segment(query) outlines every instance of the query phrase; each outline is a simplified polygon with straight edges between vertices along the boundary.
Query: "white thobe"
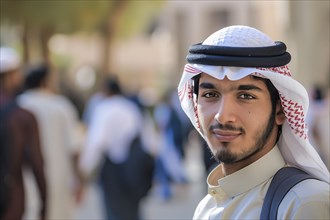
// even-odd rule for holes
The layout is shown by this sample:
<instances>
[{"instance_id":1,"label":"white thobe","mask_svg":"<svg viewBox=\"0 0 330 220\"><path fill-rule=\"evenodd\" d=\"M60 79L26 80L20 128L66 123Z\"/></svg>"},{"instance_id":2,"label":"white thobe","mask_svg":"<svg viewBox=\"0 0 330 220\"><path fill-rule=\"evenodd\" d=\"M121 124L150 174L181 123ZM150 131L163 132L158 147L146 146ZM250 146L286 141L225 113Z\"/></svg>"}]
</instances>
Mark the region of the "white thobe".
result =
<instances>
[{"instance_id":1,"label":"white thobe","mask_svg":"<svg viewBox=\"0 0 330 220\"><path fill-rule=\"evenodd\" d=\"M66 97L48 92L40 89L34 89L26 92L18 97L19 105L32 112L35 116L39 125L41 145L45 163L45 170L48 192L48 213L47 217L50 219L67 219L73 217L73 194L72 185L74 180L72 166L72 155L80 150L82 140L78 130L79 123L78 118L78 113L74 106ZM34 193L35 189L30 178L28 173L25 173L25 181L27 185L27 205L25 218L36 219L38 215L38 209Z\"/></svg>"}]
</instances>

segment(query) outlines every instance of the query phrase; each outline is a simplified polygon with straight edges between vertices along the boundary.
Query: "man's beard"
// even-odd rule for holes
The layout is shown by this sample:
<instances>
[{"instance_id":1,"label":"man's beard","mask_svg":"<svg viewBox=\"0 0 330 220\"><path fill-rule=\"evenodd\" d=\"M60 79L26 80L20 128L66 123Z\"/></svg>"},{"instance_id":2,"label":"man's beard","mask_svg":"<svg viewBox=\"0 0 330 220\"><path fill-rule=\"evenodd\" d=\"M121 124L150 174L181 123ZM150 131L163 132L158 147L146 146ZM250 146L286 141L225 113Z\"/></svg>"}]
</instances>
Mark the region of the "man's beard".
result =
<instances>
[{"instance_id":1,"label":"man's beard","mask_svg":"<svg viewBox=\"0 0 330 220\"><path fill-rule=\"evenodd\" d=\"M223 150L216 152L217 153L213 156L218 162L222 162L228 164L236 163L236 162L250 158L264 148L265 145L270 136L274 126L275 118L275 114L272 112L268 121L268 123L265 129L260 129L256 134L256 141L253 148L245 150L244 149L243 147L243 151L236 154L232 153L229 144L231 143L222 143L224 146ZM233 126L221 125L220 124L217 126L222 127L231 127ZM241 128L237 129L234 130L241 130L245 131ZM261 135L257 135L261 133L262 133ZM262 132L262 130L264 130L263 133Z\"/></svg>"}]
</instances>

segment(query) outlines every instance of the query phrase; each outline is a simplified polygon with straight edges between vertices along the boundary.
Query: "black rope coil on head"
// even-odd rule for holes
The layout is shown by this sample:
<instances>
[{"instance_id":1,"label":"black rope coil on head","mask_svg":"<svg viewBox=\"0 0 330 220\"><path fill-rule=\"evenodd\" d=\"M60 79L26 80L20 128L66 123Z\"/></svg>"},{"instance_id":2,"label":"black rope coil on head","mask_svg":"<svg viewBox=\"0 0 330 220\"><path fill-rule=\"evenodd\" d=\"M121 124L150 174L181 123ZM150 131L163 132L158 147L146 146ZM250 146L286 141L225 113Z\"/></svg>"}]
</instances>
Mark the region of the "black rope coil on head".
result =
<instances>
[{"instance_id":1,"label":"black rope coil on head","mask_svg":"<svg viewBox=\"0 0 330 220\"><path fill-rule=\"evenodd\" d=\"M291 59L291 55L286 51L286 45L282 42L276 40L275 45L271 46L263 47L233 47L225 46L203 45L200 43L192 45L189 49L189 53L186 58L188 63L197 64L209 65L216 66L224 66L247 67L276 67L285 65L289 63Z\"/></svg>"}]
</instances>

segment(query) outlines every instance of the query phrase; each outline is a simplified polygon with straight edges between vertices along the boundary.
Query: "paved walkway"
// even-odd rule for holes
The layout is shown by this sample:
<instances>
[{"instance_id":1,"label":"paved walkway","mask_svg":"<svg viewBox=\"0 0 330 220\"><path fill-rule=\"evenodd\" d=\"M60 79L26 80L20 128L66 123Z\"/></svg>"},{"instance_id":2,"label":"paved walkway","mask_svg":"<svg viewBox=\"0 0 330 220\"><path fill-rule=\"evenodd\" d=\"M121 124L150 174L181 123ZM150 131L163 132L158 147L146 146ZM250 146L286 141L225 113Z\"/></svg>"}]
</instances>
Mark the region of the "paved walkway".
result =
<instances>
[{"instance_id":1,"label":"paved walkway","mask_svg":"<svg viewBox=\"0 0 330 220\"><path fill-rule=\"evenodd\" d=\"M202 155L200 147L196 141L192 141L186 149L186 159L184 165L188 175L189 183L184 185L172 185L174 196L168 201L163 201L157 193L157 185L155 185L147 198L142 203L142 217L146 220L171 220L169 219L181 220L192 219L193 214L198 202L202 199L206 192L205 176L203 172ZM76 219L104 219L102 212L102 204L100 200L100 195L98 189L95 185L91 185L87 190L84 202L79 207L76 214Z\"/></svg>"}]
</instances>

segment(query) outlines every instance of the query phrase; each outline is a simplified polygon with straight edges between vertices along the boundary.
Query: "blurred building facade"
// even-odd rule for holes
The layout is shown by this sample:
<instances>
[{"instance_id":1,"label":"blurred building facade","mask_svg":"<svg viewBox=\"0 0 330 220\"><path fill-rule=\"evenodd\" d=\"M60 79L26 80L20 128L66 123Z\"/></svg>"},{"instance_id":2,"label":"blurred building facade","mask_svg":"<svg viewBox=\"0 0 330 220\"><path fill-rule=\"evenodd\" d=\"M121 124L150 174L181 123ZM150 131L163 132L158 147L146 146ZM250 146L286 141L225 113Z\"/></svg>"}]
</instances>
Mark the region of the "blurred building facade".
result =
<instances>
[{"instance_id":1,"label":"blurred building facade","mask_svg":"<svg viewBox=\"0 0 330 220\"><path fill-rule=\"evenodd\" d=\"M330 76L329 56L330 2L326 0L302 1L247 1L243 0L231 1L221 0L217 1L165 1L160 11L155 12L154 19L149 21L149 28L130 38L116 40L110 46L105 44L98 33L86 35L79 32L69 35L54 35L49 42L49 47L55 58L65 64L68 79L66 83L71 83L71 87L80 90L80 95L90 91L93 84L98 82L98 78L92 75L113 73L118 74L125 87L133 93L145 87L151 87L161 92L174 87L178 84L183 68L188 49L191 44L203 41L211 33L226 26L239 24L252 26L260 29L274 39L286 42L288 49L292 55L292 60L289 65L294 76L308 89L317 84L329 87ZM100 73L100 67L104 66L103 48L109 48L111 60L107 60L109 71ZM1 39L13 40L12 28L7 28L6 36ZM148 1L139 1L143 4L148 4ZM1 31L3 36L5 31Z\"/></svg>"},{"instance_id":2,"label":"blurred building facade","mask_svg":"<svg viewBox=\"0 0 330 220\"><path fill-rule=\"evenodd\" d=\"M293 74L302 84L308 88L316 84L328 86L330 70L329 60L329 46L330 38L329 34L330 24L330 18L329 1L188 1L169 1L163 15L163 20L170 29L175 40L176 48L176 65L175 73L173 77L179 80L182 69L189 46L194 43L201 42L210 34L223 27L236 24L253 26L263 31L275 40L280 40L286 42L288 49L292 55L292 60L289 65Z\"/></svg>"},{"instance_id":3,"label":"blurred building facade","mask_svg":"<svg viewBox=\"0 0 330 220\"><path fill-rule=\"evenodd\" d=\"M283 41L287 44L288 50L292 54L292 59L289 65L294 77L300 81L308 90L316 84L329 88L330 72L329 58L330 26L330 16L329 1L315 0L317 1L168 1L157 19L153 22L154 30L148 38L138 37L133 39L129 42L118 43L113 49L114 59L111 65L116 71L126 73L124 79L128 82L133 78L135 83L140 80L140 86L173 87L179 82L189 46L197 42L201 42L210 34L226 26L239 24L253 26L268 34L272 39Z\"/></svg>"}]
</instances>

